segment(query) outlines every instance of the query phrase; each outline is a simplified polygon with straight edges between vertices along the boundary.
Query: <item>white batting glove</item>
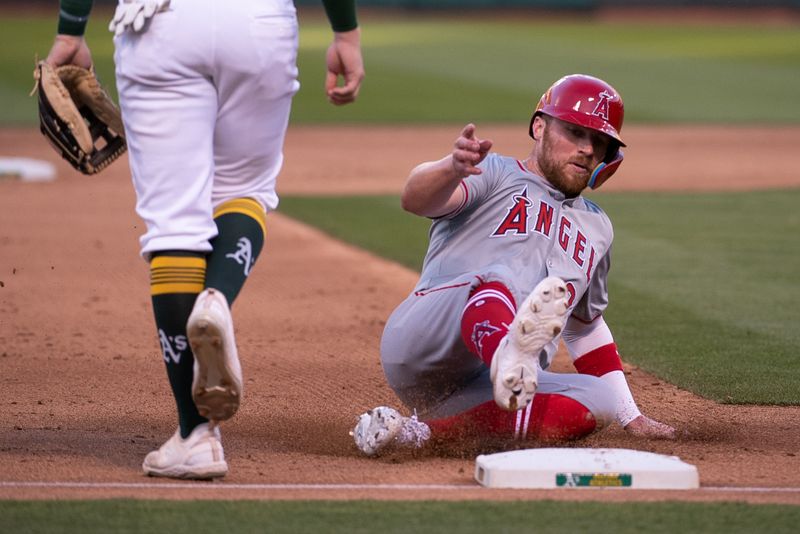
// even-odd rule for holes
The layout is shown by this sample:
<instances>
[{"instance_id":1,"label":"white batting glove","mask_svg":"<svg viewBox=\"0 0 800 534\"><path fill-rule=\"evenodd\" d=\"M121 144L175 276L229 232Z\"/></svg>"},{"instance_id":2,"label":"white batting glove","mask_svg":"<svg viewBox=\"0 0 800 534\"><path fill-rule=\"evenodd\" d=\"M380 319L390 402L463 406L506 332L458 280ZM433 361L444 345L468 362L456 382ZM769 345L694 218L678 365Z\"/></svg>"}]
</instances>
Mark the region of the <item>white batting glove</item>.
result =
<instances>
[{"instance_id":1,"label":"white batting glove","mask_svg":"<svg viewBox=\"0 0 800 534\"><path fill-rule=\"evenodd\" d=\"M166 10L169 6L171 0L127 0L118 4L114 16L109 25L109 31L113 32L116 36L120 35L130 28L135 32L139 32L144 28L146 21L152 17L155 13Z\"/></svg>"}]
</instances>

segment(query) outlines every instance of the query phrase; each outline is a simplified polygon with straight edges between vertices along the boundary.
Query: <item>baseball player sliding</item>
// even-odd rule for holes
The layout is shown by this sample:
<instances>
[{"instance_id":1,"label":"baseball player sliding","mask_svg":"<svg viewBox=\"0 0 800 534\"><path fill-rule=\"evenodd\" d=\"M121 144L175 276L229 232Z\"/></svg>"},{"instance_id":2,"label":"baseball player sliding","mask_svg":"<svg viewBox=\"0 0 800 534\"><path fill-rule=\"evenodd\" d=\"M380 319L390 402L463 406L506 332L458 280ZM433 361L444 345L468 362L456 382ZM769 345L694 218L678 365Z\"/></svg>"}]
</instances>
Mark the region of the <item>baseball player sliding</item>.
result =
<instances>
[{"instance_id":1,"label":"baseball player sliding","mask_svg":"<svg viewBox=\"0 0 800 534\"><path fill-rule=\"evenodd\" d=\"M217 423L235 415L243 395L243 383L230 309L262 249L266 230L265 213L277 207L276 179L282 164L282 149L293 96L299 88L297 65L298 31L295 7L291 0L121 0L109 27L114 34L116 77L133 182L137 197L136 210L148 228L141 238L141 253L150 264L150 287L157 331L178 414L178 429L161 447L145 456L142 469L149 475L182 478L211 478L224 476L228 471ZM354 0L322 0L335 35L327 51L326 96L335 105L350 103L357 97L364 73ZM83 36L93 0L61 0L58 34L45 62L53 66L72 64L89 68L93 60Z\"/></svg>"},{"instance_id":2,"label":"baseball player sliding","mask_svg":"<svg viewBox=\"0 0 800 534\"><path fill-rule=\"evenodd\" d=\"M362 414L352 433L359 449L370 456L389 446L420 446L433 435L439 440L514 438L521 440L569 440L584 437L616 420L632 435L650 438L674 439L675 429L641 414L628 387L613 336L602 315L608 303L607 285L613 232L609 217L596 205L580 195L585 188L597 188L614 173L623 160L621 132L624 113L623 101L615 89L602 80L584 75L569 75L555 82L542 97L530 121L531 152L523 161L491 153L492 141L479 138L472 123L463 128L451 153L441 160L423 163L412 170L402 194L402 206L410 212L433 219L429 245L418 284L390 316L381 339L381 360L388 383L405 405L416 410L410 418L385 405ZM547 371L561 338L564 342L579 374L560 374Z\"/></svg>"}]
</instances>

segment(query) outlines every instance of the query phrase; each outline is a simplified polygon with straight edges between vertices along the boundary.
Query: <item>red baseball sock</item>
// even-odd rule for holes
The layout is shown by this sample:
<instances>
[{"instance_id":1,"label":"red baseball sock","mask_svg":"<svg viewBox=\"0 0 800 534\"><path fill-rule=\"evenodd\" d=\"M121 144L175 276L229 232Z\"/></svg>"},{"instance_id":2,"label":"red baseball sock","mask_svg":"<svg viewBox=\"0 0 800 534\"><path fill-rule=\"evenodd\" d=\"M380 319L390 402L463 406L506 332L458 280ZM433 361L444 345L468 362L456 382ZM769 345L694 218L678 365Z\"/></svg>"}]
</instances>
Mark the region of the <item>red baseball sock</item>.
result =
<instances>
[{"instance_id":1,"label":"red baseball sock","mask_svg":"<svg viewBox=\"0 0 800 534\"><path fill-rule=\"evenodd\" d=\"M536 394L530 406L515 412L508 412L498 407L494 401L489 401L460 414L446 418L424 421L429 425L434 436L448 440L469 437L495 437L551 441L579 439L592 433L596 427L596 422L591 412L584 405L573 399L559 394Z\"/></svg>"},{"instance_id":2,"label":"red baseball sock","mask_svg":"<svg viewBox=\"0 0 800 534\"><path fill-rule=\"evenodd\" d=\"M592 433L596 428L596 421L591 411L578 401L566 396L555 394L536 394L534 398L529 431L528 434L535 439L544 440L570 440L582 438Z\"/></svg>"},{"instance_id":3,"label":"red baseball sock","mask_svg":"<svg viewBox=\"0 0 800 534\"><path fill-rule=\"evenodd\" d=\"M508 330L508 326L514 319L516 306L513 296L507 287L499 282L487 282L479 285L472 292L463 312L461 321L462 337L469 350L480 357L488 366L498 345Z\"/></svg>"},{"instance_id":4,"label":"red baseball sock","mask_svg":"<svg viewBox=\"0 0 800 534\"><path fill-rule=\"evenodd\" d=\"M609 343L609 344L599 347L581 356L574 361L574 366L579 373L600 377L612 371L623 371L622 363L615 343Z\"/></svg>"}]
</instances>

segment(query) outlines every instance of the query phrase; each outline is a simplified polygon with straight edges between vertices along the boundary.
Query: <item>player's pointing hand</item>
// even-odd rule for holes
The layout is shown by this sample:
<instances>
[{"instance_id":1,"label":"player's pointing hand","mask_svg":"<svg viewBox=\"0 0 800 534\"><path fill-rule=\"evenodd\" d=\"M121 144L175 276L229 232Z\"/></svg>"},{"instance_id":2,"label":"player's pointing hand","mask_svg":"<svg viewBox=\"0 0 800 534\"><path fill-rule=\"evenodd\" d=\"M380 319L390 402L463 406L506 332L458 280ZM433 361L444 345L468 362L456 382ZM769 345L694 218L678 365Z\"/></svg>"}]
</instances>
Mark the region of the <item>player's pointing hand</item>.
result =
<instances>
[{"instance_id":1,"label":"player's pointing hand","mask_svg":"<svg viewBox=\"0 0 800 534\"><path fill-rule=\"evenodd\" d=\"M456 140L452 154L453 168L458 175L462 177L470 175L482 174L481 169L475 167L485 158L492 146L492 141L487 139L480 139L475 134L476 126L471 123L465 126Z\"/></svg>"}]
</instances>

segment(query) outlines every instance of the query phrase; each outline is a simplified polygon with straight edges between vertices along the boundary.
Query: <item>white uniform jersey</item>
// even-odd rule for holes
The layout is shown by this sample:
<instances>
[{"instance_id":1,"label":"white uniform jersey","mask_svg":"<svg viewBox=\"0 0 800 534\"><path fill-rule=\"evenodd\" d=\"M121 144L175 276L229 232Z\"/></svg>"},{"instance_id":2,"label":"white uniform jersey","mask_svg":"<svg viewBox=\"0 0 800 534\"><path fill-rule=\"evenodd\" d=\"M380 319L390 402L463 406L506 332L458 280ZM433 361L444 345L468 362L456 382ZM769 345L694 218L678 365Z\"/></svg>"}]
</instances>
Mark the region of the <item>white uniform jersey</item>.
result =
<instances>
[{"instance_id":1,"label":"white uniform jersey","mask_svg":"<svg viewBox=\"0 0 800 534\"><path fill-rule=\"evenodd\" d=\"M557 276L565 281L569 290L572 313L577 319L588 322L600 315L607 306L607 280L613 231L609 218L598 206L583 197L567 198L542 178L532 173L519 160L490 153L479 166L484 174L471 176L462 181L465 200L454 212L433 222L430 233L430 243L416 292L444 284L466 273L484 274L487 268L506 267L513 279L505 280L519 304L531 292L538 282L550 275Z\"/></svg>"}]
</instances>

